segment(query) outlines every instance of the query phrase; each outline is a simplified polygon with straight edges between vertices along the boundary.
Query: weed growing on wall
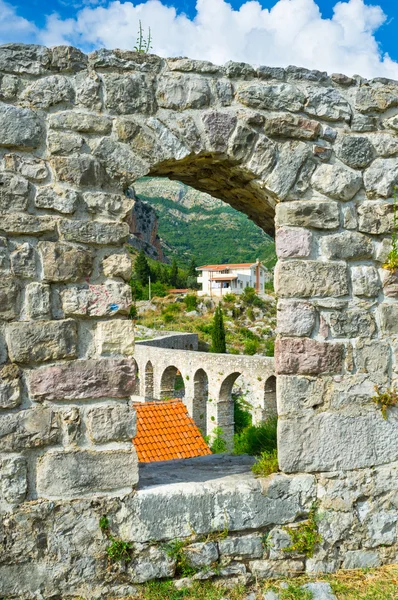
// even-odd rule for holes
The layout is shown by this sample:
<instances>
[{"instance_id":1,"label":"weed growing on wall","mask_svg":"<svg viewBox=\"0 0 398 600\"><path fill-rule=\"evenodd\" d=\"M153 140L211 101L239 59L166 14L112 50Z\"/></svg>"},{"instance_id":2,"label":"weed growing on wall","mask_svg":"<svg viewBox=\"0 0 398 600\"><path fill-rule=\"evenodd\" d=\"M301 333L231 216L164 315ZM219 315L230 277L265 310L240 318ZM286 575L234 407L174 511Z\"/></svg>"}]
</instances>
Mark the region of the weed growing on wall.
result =
<instances>
[{"instance_id":1,"label":"weed growing on wall","mask_svg":"<svg viewBox=\"0 0 398 600\"><path fill-rule=\"evenodd\" d=\"M169 557L176 562L176 567L175 576L188 577L196 573L195 569L192 565L184 550L185 546L189 544L192 540L183 540L175 539L163 545L163 547Z\"/></svg>"},{"instance_id":2,"label":"weed growing on wall","mask_svg":"<svg viewBox=\"0 0 398 600\"><path fill-rule=\"evenodd\" d=\"M389 270L394 271L398 269L398 222L397 191L397 186L394 189L394 214L393 221L392 244L392 248L388 256L387 261L384 266L384 268Z\"/></svg>"},{"instance_id":3,"label":"weed growing on wall","mask_svg":"<svg viewBox=\"0 0 398 600\"><path fill-rule=\"evenodd\" d=\"M134 47L135 51L140 53L147 54L152 47L152 39L150 26L148 29L148 34L146 39L144 39L142 24L140 19L139 24L139 28L136 41L136 45Z\"/></svg>"},{"instance_id":4,"label":"weed growing on wall","mask_svg":"<svg viewBox=\"0 0 398 600\"><path fill-rule=\"evenodd\" d=\"M322 542L322 537L318 531L317 522L318 522L317 509L316 503L312 505L308 518L305 522L301 523L296 527L284 527L284 530L289 533L293 543L289 546L283 549L284 552L289 553L293 552L303 554L308 558L312 557L314 553L316 545Z\"/></svg>"},{"instance_id":5,"label":"weed growing on wall","mask_svg":"<svg viewBox=\"0 0 398 600\"><path fill-rule=\"evenodd\" d=\"M381 410L384 419L386 420L388 415L387 414L388 408L395 406L398 406L398 392L396 388L386 388L385 392L381 392L380 388L376 385L375 387L376 395L372 397L373 402L375 402Z\"/></svg>"},{"instance_id":6,"label":"weed growing on wall","mask_svg":"<svg viewBox=\"0 0 398 600\"><path fill-rule=\"evenodd\" d=\"M131 560L133 551L133 544L130 542L126 542L120 539L113 536L110 531L110 524L109 520L107 516L102 516L99 521L99 526L101 530L107 538L109 540L109 544L106 548L106 552L108 556L109 562L128 562Z\"/></svg>"},{"instance_id":7,"label":"weed growing on wall","mask_svg":"<svg viewBox=\"0 0 398 600\"><path fill-rule=\"evenodd\" d=\"M271 451L266 451L262 452L260 456L252 467L252 472L258 477L266 477L273 473L277 473L279 469L278 462L277 450L273 450Z\"/></svg>"}]
</instances>

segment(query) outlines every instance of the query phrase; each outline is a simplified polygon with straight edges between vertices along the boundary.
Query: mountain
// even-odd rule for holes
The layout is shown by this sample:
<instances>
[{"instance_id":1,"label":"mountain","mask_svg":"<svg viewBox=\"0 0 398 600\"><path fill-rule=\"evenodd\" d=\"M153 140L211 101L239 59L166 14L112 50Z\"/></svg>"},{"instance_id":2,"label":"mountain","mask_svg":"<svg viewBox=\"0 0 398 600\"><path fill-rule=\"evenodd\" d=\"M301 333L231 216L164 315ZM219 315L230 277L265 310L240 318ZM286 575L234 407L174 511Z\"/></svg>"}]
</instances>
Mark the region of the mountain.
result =
<instances>
[{"instance_id":1,"label":"mountain","mask_svg":"<svg viewBox=\"0 0 398 600\"><path fill-rule=\"evenodd\" d=\"M273 240L263 231L243 214L237 211L224 202L209 195L198 191L179 182L161 178L145 177L134 183L135 193L142 202L147 203L154 208L158 217L158 230L164 255L171 260L174 256L182 267L188 265L194 257L198 265L217 263L228 263L250 262L260 258L266 266L273 267L275 262L275 250Z\"/></svg>"}]
</instances>

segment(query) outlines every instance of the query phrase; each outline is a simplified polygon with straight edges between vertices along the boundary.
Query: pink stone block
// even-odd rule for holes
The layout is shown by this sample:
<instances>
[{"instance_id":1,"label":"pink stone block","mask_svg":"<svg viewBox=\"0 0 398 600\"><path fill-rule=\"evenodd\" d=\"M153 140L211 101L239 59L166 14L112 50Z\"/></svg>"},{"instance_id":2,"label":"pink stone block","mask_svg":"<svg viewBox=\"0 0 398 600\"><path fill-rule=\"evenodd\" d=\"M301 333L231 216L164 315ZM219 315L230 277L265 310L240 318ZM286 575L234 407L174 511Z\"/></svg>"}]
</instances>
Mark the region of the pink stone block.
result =
<instances>
[{"instance_id":1,"label":"pink stone block","mask_svg":"<svg viewBox=\"0 0 398 600\"><path fill-rule=\"evenodd\" d=\"M282 228L277 229L275 238L276 244L276 251L278 258L303 257L308 257L311 251L312 233L306 229L300 228Z\"/></svg>"},{"instance_id":2,"label":"pink stone block","mask_svg":"<svg viewBox=\"0 0 398 600\"><path fill-rule=\"evenodd\" d=\"M277 340L275 346L275 366L277 374L306 374L339 373L343 367L344 345L318 341L308 338L283 338Z\"/></svg>"}]
</instances>

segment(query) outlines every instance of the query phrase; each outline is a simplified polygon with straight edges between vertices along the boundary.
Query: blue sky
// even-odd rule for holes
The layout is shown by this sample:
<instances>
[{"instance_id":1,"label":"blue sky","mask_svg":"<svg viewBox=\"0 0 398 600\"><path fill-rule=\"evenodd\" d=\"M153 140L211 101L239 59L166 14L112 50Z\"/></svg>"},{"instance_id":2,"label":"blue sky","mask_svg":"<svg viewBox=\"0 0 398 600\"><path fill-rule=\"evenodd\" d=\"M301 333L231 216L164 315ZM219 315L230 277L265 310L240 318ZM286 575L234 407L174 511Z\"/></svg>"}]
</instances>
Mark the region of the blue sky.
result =
<instances>
[{"instance_id":1,"label":"blue sky","mask_svg":"<svg viewBox=\"0 0 398 600\"><path fill-rule=\"evenodd\" d=\"M398 0L229 0L80 0L0 0L0 42L19 41L49 44L65 43L77 45L87 52L99 47L112 47L133 48L139 19L153 30L153 51L164 56L184 55L220 63L230 60L242 60L253 63L284 66L291 64L330 71L340 71L349 74L359 73L365 76L388 76L398 79Z\"/></svg>"}]
</instances>

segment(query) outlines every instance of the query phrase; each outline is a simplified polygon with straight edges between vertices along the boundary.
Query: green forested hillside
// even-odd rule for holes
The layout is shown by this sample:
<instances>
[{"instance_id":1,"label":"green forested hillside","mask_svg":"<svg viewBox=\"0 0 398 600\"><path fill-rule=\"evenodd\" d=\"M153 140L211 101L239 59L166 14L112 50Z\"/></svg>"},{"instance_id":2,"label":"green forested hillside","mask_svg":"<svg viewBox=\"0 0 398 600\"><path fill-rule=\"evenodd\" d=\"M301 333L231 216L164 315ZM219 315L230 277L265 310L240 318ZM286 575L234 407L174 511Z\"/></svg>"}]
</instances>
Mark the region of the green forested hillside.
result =
<instances>
[{"instance_id":1,"label":"green forested hillside","mask_svg":"<svg viewBox=\"0 0 398 600\"><path fill-rule=\"evenodd\" d=\"M164 243L164 253L170 258L176 258L180 265L188 265L194 256L198 265L212 263L254 262L259 257L269 268L275 265L275 253L273 240L243 214L219 200L191 189L183 184L165 179L145 178L135 185L138 197L155 208L159 219L159 234Z\"/></svg>"}]
</instances>

